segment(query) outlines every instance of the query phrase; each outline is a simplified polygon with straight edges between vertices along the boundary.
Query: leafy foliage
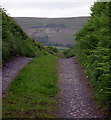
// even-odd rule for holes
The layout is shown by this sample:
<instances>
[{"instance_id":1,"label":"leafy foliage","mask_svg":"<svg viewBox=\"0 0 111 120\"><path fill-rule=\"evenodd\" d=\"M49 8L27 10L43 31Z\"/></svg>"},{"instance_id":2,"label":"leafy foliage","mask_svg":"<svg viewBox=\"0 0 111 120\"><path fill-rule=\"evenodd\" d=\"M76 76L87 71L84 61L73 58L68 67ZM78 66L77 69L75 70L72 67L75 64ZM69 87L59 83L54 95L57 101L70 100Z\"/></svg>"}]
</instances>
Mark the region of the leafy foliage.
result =
<instances>
[{"instance_id":1,"label":"leafy foliage","mask_svg":"<svg viewBox=\"0 0 111 120\"><path fill-rule=\"evenodd\" d=\"M74 47L71 47L67 50L63 51L64 57L69 58L75 56L75 52Z\"/></svg>"},{"instance_id":2,"label":"leafy foliage","mask_svg":"<svg viewBox=\"0 0 111 120\"><path fill-rule=\"evenodd\" d=\"M21 56L33 57L37 55L38 55L38 52L39 54L41 50L45 50L45 48L38 42L37 42L33 39L28 36L16 22L12 17L9 17L1 8L2 16L2 45L3 49L2 50L3 62L14 56L18 55Z\"/></svg>"},{"instance_id":3,"label":"leafy foliage","mask_svg":"<svg viewBox=\"0 0 111 120\"><path fill-rule=\"evenodd\" d=\"M111 53L109 50L111 40L109 35L111 34L109 28L109 18L111 18L111 14L109 12L109 3L107 2L96 2L92 8L91 9L92 11L90 19L88 22L88 24L83 27L75 36L76 36L76 42L77 42L75 51L77 57L81 64L85 67L85 71L86 73L90 78L95 91L95 97L98 101L98 102L107 106L108 106L109 102L110 102L109 97L111 97L111 92L108 92L109 89L111 89L111 82L109 78L109 71L110 67L109 63L111 63L111 61L109 58L109 57L111 54Z\"/></svg>"},{"instance_id":4,"label":"leafy foliage","mask_svg":"<svg viewBox=\"0 0 111 120\"><path fill-rule=\"evenodd\" d=\"M51 50L52 52L57 53L58 52L57 48L51 46L47 46L47 48Z\"/></svg>"}]
</instances>

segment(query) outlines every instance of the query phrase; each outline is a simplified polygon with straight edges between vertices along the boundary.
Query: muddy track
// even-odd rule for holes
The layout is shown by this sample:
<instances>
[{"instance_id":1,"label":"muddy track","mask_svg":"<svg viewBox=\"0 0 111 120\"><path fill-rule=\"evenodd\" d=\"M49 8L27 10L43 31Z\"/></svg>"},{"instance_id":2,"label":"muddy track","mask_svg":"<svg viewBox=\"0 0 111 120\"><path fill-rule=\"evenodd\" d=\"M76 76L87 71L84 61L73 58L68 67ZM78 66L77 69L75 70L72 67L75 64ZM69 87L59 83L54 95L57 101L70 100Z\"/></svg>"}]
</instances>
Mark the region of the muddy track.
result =
<instances>
[{"instance_id":1,"label":"muddy track","mask_svg":"<svg viewBox=\"0 0 111 120\"><path fill-rule=\"evenodd\" d=\"M59 83L60 91L60 93L58 93L57 102L59 109L57 113L56 113L59 118L103 118L99 111L96 107L95 101L94 101L92 97L92 93L88 83L85 76L82 71L79 65L74 57L73 58L65 59L60 59L60 77L61 79Z\"/></svg>"},{"instance_id":2,"label":"muddy track","mask_svg":"<svg viewBox=\"0 0 111 120\"><path fill-rule=\"evenodd\" d=\"M16 76L21 69L30 61L34 58L20 57L16 57L11 60L6 62L7 63L3 66L2 71L2 94L4 94L7 89L8 88L10 84Z\"/></svg>"}]
</instances>

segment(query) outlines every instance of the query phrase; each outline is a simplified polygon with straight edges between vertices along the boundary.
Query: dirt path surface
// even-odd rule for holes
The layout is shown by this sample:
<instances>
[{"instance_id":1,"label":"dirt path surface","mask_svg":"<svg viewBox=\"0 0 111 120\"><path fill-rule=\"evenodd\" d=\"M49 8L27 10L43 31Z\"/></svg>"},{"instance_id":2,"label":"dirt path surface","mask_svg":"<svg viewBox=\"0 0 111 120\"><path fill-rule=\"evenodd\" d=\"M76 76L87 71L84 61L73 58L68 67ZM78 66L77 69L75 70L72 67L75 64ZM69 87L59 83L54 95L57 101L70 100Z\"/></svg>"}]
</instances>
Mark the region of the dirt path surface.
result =
<instances>
[{"instance_id":1,"label":"dirt path surface","mask_svg":"<svg viewBox=\"0 0 111 120\"><path fill-rule=\"evenodd\" d=\"M16 76L21 69L30 61L34 58L20 57L16 57L11 60L7 62L6 63L3 67L2 70L2 93L3 95L10 84Z\"/></svg>"},{"instance_id":2,"label":"dirt path surface","mask_svg":"<svg viewBox=\"0 0 111 120\"><path fill-rule=\"evenodd\" d=\"M61 91L60 91L58 99L57 97L57 102L60 109L57 113L57 115L61 118L101 118L104 116L100 115L99 110L96 109L96 105L94 100L92 98L92 94L85 76L80 68L80 67L77 62L75 58L73 57L74 58L64 59L60 59L60 74L61 80L59 84L60 86Z\"/></svg>"}]
</instances>

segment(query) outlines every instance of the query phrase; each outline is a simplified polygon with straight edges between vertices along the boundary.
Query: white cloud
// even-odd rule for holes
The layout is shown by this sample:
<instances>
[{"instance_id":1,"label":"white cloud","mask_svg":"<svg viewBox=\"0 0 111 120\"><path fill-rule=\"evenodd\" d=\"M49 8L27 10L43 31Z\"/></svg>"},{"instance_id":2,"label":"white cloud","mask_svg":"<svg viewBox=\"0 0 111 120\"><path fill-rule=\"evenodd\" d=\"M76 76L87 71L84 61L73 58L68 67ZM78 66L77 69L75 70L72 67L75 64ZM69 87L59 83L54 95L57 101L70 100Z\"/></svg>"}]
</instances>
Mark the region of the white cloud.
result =
<instances>
[{"instance_id":1,"label":"white cloud","mask_svg":"<svg viewBox=\"0 0 111 120\"><path fill-rule=\"evenodd\" d=\"M18 9L15 10L17 11L12 10L10 11L11 15L12 16L16 16L16 15L20 17L36 17L34 16L39 17L48 17L52 18L55 17L53 18L62 17L71 17L76 16L74 17L81 16L88 16L89 14L89 8L85 6L84 7L80 7L73 9L75 8L69 8L71 7L62 9L61 8L51 9L53 10L47 9L39 9L41 8L33 9L26 9L22 11L21 11ZM79 10L82 9L82 12Z\"/></svg>"},{"instance_id":2,"label":"white cloud","mask_svg":"<svg viewBox=\"0 0 111 120\"><path fill-rule=\"evenodd\" d=\"M49 2L55 2L53 3L58 2L62 2L67 3L71 2L72 3L77 2L81 3L80 2L84 3L83 2L87 3L91 2L89 3L96 1L94 0L2 0L2 2L8 3L12 2L10 3L15 2L20 2L18 3L23 2L32 2L36 3L40 2L38 3L42 2L40 3Z\"/></svg>"},{"instance_id":3,"label":"white cloud","mask_svg":"<svg viewBox=\"0 0 111 120\"><path fill-rule=\"evenodd\" d=\"M66 17L83 16L89 16L90 10L91 5L94 3L94 0L77 0L79 1L75 0L3 0L2 3L2 7L6 8L6 9L10 15L14 17L14 16L18 17L16 16L23 17L55 17L53 18L58 17Z\"/></svg>"}]
</instances>

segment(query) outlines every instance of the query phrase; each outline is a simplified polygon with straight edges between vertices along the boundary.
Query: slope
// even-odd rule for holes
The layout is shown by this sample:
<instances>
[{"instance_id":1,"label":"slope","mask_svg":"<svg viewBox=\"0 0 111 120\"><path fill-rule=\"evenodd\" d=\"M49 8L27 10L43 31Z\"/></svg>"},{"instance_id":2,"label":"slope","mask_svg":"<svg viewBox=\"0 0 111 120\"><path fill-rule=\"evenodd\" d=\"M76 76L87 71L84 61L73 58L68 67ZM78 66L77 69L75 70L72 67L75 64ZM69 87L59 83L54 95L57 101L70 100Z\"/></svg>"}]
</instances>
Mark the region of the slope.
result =
<instances>
[{"instance_id":1,"label":"slope","mask_svg":"<svg viewBox=\"0 0 111 120\"><path fill-rule=\"evenodd\" d=\"M87 22L89 18L90 17L83 17L61 18L39 18L23 17L15 17L14 19L20 24L26 33L28 33L28 35L36 39L37 41L41 41L44 45L48 45L63 46L67 46L67 47L71 46L75 44L75 41L73 41L74 37L73 34L74 34L84 26Z\"/></svg>"},{"instance_id":2,"label":"slope","mask_svg":"<svg viewBox=\"0 0 111 120\"><path fill-rule=\"evenodd\" d=\"M22 56L32 57L36 56L39 52L41 47L43 49L45 48L33 39L28 36L16 22L14 19L6 14L3 9L1 9L2 15L2 53L3 63L8 60L12 57L15 56L19 56L17 55Z\"/></svg>"}]
</instances>

